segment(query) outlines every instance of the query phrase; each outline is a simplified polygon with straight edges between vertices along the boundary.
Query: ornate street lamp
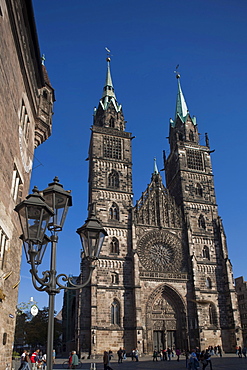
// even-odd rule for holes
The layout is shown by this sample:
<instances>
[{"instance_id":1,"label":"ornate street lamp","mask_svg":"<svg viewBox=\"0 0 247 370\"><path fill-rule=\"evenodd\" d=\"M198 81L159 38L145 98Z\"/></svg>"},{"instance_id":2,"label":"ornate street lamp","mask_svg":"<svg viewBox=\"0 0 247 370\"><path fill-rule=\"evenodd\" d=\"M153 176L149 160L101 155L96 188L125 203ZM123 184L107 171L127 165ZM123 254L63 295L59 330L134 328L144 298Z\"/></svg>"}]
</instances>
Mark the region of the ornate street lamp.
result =
<instances>
[{"instance_id":1,"label":"ornate street lamp","mask_svg":"<svg viewBox=\"0 0 247 370\"><path fill-rule=\"evenodd\" d=\"M51 217L54 213L52 209L46 204L44 199L41 195L36 185L33 190L33 194L29 194L24 201L20 203L15 207L15 211L18 213L21 226L23 233L23 241L30 241L35 244L42 244L47 226Z\"/></svg>"},{"instance_id":2,"label":"ornate street lamp","mask_svg":"<svg viewBox=\"0 0 247 370\"><path fill-rule=\"evenodd\" d=\"M51 240L47 235L44 235L44 238L42 244L38 244L30 241L29 242L25 241L23 235L21 235L20 238L23 242L23 245L27 261L27 263L31 264L31 255L33 255L34 264L37 265L41 264L42 260L46 250L48 243L52 241Z\"/></svg>"},{"instance_id":3,"label":"ornate street lamp","mask_svg":"<svg viewBox=\"0 0 247 370\"><path fill-rule=\"evenodd\" d=\"M32 282L36 290L41 291L46 291L49 295L49 313L48 324L47 347L47 370L51 370L53 365L53 360L52 355L53 349L54 327L54 310L55 296L62 289L79 289L85 287L90 281L94 267L91 262L98 258L104 239L107 234L93 212L82 227L77 230L81 238L84 257L89 260L89 275L87 281L81 285L77 285L72 282L72 278L64 274L56 275L56 253L58 237L57 232L61 231L69 208L72 204L72 198L70 192L64 190L56 176L51 184L41 194L36 187L33 190L33 194L27 196L26 199L15 207L15 211L18 213L23 233L20 238L22 239L27 260L31 267ZM51 241L51 250L50 269L42 273L43 277L39 277L37 267L42 261L47 245ZM47 228L51 231L51 237L46 236L45 232ZM66 282L70 284L65 285Z\"/></svg>"},{"instance_id":4,"label":"ornate street lamp","mask_svg":"<svg viewBox=\"0 0 247 370\"><path fill-rule=\"evenodd\" d=\"M62 185L59 182L58 177L55 177L52 183L48 184L49 186L43 192L43 197L48 206L53 209L54 213L52 222L48 226L49 230L60 231L62 230L63 226L69 207L72 206L72 199L71 192L64 190Z\"/></svg>"},{"instance_id":5,"label":"ornate street lamp","mask_svg":"<svg viewBox=\"0 0 247 370\"><path fill-rule=\"evenodd\" d=\"M98 259L104 240L105 236L107 236L107 232L103 229L102 225L96 217L94 211L92 211L90 216L91 217L86 220L84 225L82 227L78 228L76 232L80 235L83 251L83 258L96 259Z\"/></svg>"}]
</instances>

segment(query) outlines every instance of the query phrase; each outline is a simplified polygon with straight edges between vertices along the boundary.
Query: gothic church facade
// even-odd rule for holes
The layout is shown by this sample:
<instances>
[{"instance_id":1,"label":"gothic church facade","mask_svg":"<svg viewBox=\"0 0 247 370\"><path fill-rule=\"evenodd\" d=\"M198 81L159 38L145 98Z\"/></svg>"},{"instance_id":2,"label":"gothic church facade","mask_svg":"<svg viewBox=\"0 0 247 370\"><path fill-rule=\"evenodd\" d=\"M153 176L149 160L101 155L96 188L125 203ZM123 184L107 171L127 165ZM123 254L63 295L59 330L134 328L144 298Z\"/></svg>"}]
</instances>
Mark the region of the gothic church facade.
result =
<instances>
[{"instance_id":1,"label":"gothic church facade","mask_svg":"<svg viewBox=\"0 0 247 370\"><path fill-rule=\"evenodd\" d=\"M137 347L140 353L151 353L155 349L173 347L184 349L196 347L203 349L211 345L221 345L224 351L234 351L236 346L242 344L242 338L239 314L233 279L231 262L228 257L225 233L217 210L208 136L204 145L200 144L196 118L190 116L180 84L180 76L177 74L178 88L175 119L171 120L169 137L170 151L168 158L164 158L164 166L166 177L166 188L155 163L150 183L134 207L132 203L132 157L131 152L132 134L126 130L122 108L117 101L110 73L110 60L108 57L106 80L103 95L94 114L89 151L89 208L95 203L96 213L108 234L106 238L90 284L78 296L77 329L77 349L81 352L100 354L106 349L117 350L124 347L128 352ZM80 280L84 282L87 277L87 262L82 259Z\"/></svg>"}]
</instances>

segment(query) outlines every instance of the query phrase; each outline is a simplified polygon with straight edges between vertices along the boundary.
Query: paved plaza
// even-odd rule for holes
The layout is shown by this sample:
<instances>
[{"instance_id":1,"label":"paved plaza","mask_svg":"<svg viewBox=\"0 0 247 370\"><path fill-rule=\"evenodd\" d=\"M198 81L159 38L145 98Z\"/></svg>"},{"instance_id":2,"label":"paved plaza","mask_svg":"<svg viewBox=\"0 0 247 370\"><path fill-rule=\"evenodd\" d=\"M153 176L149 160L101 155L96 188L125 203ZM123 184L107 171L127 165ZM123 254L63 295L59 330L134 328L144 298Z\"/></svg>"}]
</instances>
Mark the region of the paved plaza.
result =
<instances>
[{"instance_id":1,"label":"paved plaza","mask_svg":"<svg viewBox=\"0 0 247 370\"><path fill-rule=\"evenodd\" d=\"M125 359L122 364L117 364L117 355L111 360L111 366L113 370L162 370L160 369L167 370L186 369L185 364L185 359L183 355L178 363L175 358L170 361L158 361L153 362L151 356L140 357L138 362L130 360L132 359L128 357L126 361ZM214 370L218 369L225 370L247 370L247 358L239 358L234 354L226 354L221 358L216 356L212 356L212 369ZM94 360L82 360L82 369L87 370L85 369L91 370L91 363L95 363L95 370L103 370L102 358L99 358ZM63 370L62 363L65 359L57 359L54 369L59 369ZM206 368L206 370L210 370L209 364ZM202 365L200 365L200 369L202 369Z\"/></svg>"}]
</instances>

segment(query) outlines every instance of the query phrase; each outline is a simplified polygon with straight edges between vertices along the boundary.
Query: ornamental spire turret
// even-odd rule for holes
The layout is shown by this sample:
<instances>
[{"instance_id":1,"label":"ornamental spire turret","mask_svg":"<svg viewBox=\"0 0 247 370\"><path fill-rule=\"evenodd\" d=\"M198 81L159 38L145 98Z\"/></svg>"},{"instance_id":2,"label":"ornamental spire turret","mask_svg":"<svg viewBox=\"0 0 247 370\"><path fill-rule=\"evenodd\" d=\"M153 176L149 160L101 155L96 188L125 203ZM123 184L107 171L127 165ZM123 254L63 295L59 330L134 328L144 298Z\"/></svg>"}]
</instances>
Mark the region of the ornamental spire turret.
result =
<instances>
[{"instance_id":1,"label":"ornamental spire turret","mask_svg":"<svg viewBox=\"0 0 247 370\"><path fill-rule=\"evenodd\" d=\"M106 62L107 60L107 65L106 82L103 91L102 99L103 98L107 96L110 97L114 97L116 100L115 92L114 94L114 89L111 76L110 65L110 61L111 61L110 57L107 57Z\"/></svg>"},{"instance_id":2,"label":"ornamental spire turret","mask_svg":"<svg viewBox=\"0 0 247 370\"><path fill-rule=\"evenodd\" d=\"M125 128L125 123L122 111L122 106L118 104L115 93L112 80L110 66L110 62L111 60L109 54L106 59L107 63L106 80L104 85L102 97L99 102L98 108L94 110L94 125L99 126L108 127L116 129L123 131Z\"/></svg>"},{"instance_id":3,"label":"ornamental spire turret","mask_svg":"<svg viewBox=\"0 0 247 370\"><path fill-rule=\"evenodd\" d=\"M191 117L182 91L180 80L180 74L176 72L176 76L178 83L178 89L176 103L175 116L174 120L170 118L170 128L169 141L172 150L176 147L176 143L181 142L190 142L199 143L199 137L196 120L196 117Z\"/></svg>"},{"instance_id":4,"label":"ornamental spire turret","mask_svg":"<svg viewBox=\"0 0 247 370\"><path fill-rule=\"evenodd\" d=\"M118 104L117 101L113 86L110 68L110 62L111 60L109 56L106 58L107 64L106 81L103 90L102 99L101 97L100 103L103 109L103 110L107 110L110 103L112 103L117 113L118 112L121 110L121 105Z\"/></svg>"}]
</instances>

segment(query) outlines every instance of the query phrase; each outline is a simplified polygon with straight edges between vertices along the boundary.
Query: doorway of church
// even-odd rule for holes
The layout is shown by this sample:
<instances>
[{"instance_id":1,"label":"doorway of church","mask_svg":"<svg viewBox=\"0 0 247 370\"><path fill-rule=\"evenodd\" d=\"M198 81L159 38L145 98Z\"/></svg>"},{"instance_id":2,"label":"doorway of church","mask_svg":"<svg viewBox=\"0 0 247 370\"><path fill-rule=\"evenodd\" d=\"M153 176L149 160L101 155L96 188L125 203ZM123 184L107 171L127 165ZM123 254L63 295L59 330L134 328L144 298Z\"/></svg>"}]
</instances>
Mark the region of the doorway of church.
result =
<instances>
[{"instance_id":1,"label":"doorway of church","mask_svg":"<svg viewBox=\"0 0 247 370\"><path fill-rule=\"evenodd\" d=\"M158 351L160 351L169 348L167 347L173 348L175 347L176 349L176 331L172 330L167 330L169 331L154 331L153 334L153 349L155 349Z\"/></svg>"},{"instance_id":2,"label":"doorway of church","mask_svg":"<svg viewBox=\"0 0 247 370\"><path fill-rule=\"evenodd\" d=\"M165 348L164 333L163 331L154 331L153 334L153 349L159 351L163 350Z\"/></svg>"},{"instance_id":3,"label":"doorway of church","mask_svg":"<svg viewBox=\"0 0 247 370\"><path fill-rule=\"evenodd\" d=\"M172 330L168 330L167 333L167 349L168 347L172 348L176 348L176 331Z\"/></svg>"}]
</instances>

